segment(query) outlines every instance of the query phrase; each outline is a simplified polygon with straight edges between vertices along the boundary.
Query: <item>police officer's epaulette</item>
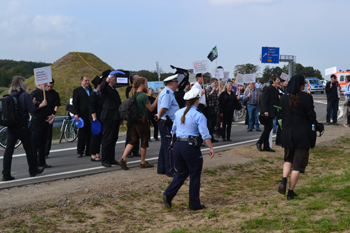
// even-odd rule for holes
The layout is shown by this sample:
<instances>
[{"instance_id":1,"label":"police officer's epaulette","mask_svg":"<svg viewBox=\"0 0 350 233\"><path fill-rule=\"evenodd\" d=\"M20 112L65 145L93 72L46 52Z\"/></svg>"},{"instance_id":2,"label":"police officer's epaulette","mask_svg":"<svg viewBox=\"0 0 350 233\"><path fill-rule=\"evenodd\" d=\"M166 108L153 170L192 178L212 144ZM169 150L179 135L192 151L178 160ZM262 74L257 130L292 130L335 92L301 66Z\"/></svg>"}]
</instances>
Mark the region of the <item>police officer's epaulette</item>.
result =
<instances>
[{"instance_id":1,"label":"police officer's epaulette","mask_svg":"<svg viewBox=\"0 0 350 233\"><path fill-rule=\"evenodd\" d=\"M203 112L197 108L196 110L201 113Z\"/></svg>"},{"instance_id":2,"label":"police officer's epaulette","mask_svg":"<svg viewBox=\"0 0 350 233\"><path fill-rule=\"evenodd\" d=\"M167 90L166 93L169 94L170 94L169 90Z\"/></svg>"}]
</instances>

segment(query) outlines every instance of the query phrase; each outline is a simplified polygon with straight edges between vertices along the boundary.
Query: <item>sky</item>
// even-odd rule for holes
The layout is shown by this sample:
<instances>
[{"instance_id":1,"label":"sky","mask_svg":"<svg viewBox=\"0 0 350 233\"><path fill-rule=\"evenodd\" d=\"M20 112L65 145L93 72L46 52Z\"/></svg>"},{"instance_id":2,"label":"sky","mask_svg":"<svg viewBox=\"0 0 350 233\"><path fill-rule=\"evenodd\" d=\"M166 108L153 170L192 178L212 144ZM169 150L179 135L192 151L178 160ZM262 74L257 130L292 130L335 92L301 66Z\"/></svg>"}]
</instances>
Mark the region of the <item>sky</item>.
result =
<instances>
[{"instance_id":1,"label":"sky","mask_svg":"<svg viewBox=\"0 0 350 233\"><path fill-rule=\"evenodd\" d=\"M170 65L191 69L194 61L207 60L207 56L213 47L217 45L218 53L217 65L232 73L235 65L250 63L260 66L262 71L265 66L259 59L263 46L280 47L280 55L294 55L298 63L319 69L325 78L325 69L335 67L339 70L350 69L349 59L350 49L349 40L350 36L348 12L350 1L346 0L181 0L83 0L67 0L53 1L31 0L0 0L0 59L9 59L53 63L70 52L86 52L93 53L115 69L156 71L156 61L164 72L172 72ZM209 69L214 69L217 61L212 61ZM289 63L280 63L279 67Z\"/></svg>"}]
</instances>

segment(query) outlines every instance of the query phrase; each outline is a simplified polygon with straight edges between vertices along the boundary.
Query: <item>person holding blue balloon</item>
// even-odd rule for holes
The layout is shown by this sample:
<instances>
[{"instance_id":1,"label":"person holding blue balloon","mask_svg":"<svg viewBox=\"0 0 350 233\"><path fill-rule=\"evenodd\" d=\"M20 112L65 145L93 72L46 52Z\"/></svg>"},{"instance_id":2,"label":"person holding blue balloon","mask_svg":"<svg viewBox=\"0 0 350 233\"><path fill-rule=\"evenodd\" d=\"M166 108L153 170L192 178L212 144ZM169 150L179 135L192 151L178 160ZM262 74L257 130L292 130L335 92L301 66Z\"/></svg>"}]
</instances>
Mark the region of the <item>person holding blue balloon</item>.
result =
<instances>
[{"instance_id":1,"label":"person holding blue balloon","mask_svg":"<svg viewBox=\"0 0 350 233\"><path fill-rule=\"evenodd\" d=\"M96 162L94 161L99 161L101 160L100 153L100 149L102 138L102 133L101 129L102 127L100 121L100 117L102 110L102 100L101 96L100 87L104 79L104 75L103 74L100 76L96 76L92 81L93 86L94 84L94 88L91 93L89 107L91 126L92 137L91 138L91 145L90 149L91 155L91 161ZM107 77L111 70L107 70Z\"/></svg>"}]
</instances>

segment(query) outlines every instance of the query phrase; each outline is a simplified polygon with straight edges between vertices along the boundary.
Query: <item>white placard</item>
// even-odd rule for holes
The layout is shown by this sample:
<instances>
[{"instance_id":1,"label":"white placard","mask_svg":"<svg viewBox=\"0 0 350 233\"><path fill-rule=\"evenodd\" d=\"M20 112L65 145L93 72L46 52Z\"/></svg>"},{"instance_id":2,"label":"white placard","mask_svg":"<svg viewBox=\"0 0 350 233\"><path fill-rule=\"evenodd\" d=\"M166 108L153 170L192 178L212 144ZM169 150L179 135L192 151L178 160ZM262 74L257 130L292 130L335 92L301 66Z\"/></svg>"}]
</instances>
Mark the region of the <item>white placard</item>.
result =
<instances>
[{"instance_id":1,"label":"white placard","mask_svg":"<svg viewBox=\"0 0 350 233\"><path fill-rule=\"evenodd\" d=\"M193 64L193 68L194 74L203 73L209 72L209 61L207 60L203 60L201 61L194 61Z\"/></svg>"},{"instance_id":2,"label":"white placard","mask_svg":"<svg viewBox=\"0 0 350 233\"><path fill-rule=\"evenodd\" d=\"M159 62L156 62L156 66L158 75L158 79L160 79L160 73Z\"/></svg>"},{"instance_id":3,"label":"white placard","mask_svg":"<svg viewBox=\"0 0 350 233\"><path fill-rule=\"evenodd\" d=\"M34 73L36 85L43 84L47 83L52 82L51 67L52 66L46 66L48 67L43 67L34 69Z\"/></svg>"},{"instance_id":4,"label":"white placard","mask_svg":"<svg viewBox=\"0 0 350 233\"><path fill-rule=\"evenodd\" d=\"M331 67L333 68L329 68L325 70L325 75L331 75L337 72L337 71L336 67Z\"/></svg>"},{"instance_id":5,"label":"white placard","mask_svg":"<svg viewBox=\"0 0 350 233\"><path fill-rule=\"evenodd\" d=\"M247 83L252 83L254 82L255 84L256 80L256 74L245 74L244 80L245 81L243 82L249 84Z\"/></svg>"},{"instance_id":6,"label":"white placard","mask_svg":"<svg viewBox=\"0 0 350 233\"><path fill-rule=\"evenodd\" d=\"M215 78L219 80L223 80L225 78L224 75L224 70L222 69L212 69L212 73L211 73L213 78Z\"/></svg>"},{"instance_id":7,"label":"white placard","mask_svg":"<svg viewBox=\"0 0 350 233\"><path fill-rule=\"evenodd\" d=\"M244 85L244 81L245 75L243 74L237 74L237 85Z\"/></svg>"},{"instance_id":8,"label":"white placard","mask_svg":"<svg viewBox=\"0 0 350 233\"><path fill-rule=\"evenodd\" d=\"M229 79L229 73L231 72L224 72L224 80L226 83Z\"/></svg>"},{"instance_id":9,"label":"white placard","mask_svg":"<svg viewBox=\"0 0 350 233\"><path fill-rule=\"evenodd\" d=\"M285 80L289 80L289 75L288 75L284 73L283 72L280 76L280 78L281 78Z\"/></svg>"},{"instance_id":10,"label":"white placard","mask_svg":"<svg viewBox=\"0 0 350 233\"><path fill-rule=\"evenodd\" d=\"M116 83L121 84L128 84L128 78L121 77L117 77Z\"/></svg>"}]
</instances>

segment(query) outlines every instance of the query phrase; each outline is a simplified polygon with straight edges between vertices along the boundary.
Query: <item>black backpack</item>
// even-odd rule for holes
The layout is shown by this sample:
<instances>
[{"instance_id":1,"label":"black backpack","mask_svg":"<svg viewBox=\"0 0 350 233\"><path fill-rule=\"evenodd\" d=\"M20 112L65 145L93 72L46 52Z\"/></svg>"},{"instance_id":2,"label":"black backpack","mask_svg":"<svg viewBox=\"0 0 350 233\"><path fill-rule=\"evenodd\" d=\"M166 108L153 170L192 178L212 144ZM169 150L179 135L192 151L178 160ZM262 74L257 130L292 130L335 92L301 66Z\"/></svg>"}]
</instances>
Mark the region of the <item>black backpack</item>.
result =
<instances>
[{"instance_id":1,"label":"black backpack","mask_svg":"<svg viewBox=\"0 0 350 233\"><path fill-rule=\"evenodd\" d=\"M4 97L0 98L0 125L5 126L12 126L17 125L21 123L21 115L19 111L18 100L18 98L21 93L16 93L18 94L4 95Z\"/></svg>"},{"instance_id":2,"label":"black backpack","mask_svg":"<svg viewBox=\"0 0 350 233\"><path fill-rule=\"evenodd\" d=\"M121 119L130 122L137 120L141 117L139 117L140 114L137 107L136 100L136 95L132 97L130 97L122 103L119 107L119 112Z\"/></svg>"}]
</instances>

